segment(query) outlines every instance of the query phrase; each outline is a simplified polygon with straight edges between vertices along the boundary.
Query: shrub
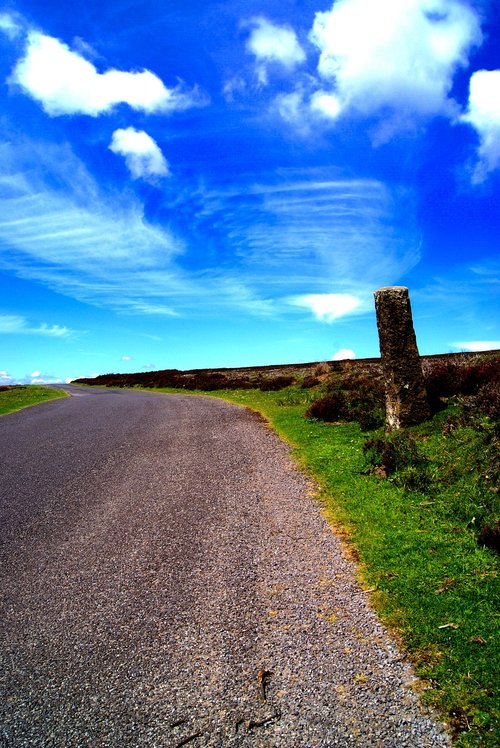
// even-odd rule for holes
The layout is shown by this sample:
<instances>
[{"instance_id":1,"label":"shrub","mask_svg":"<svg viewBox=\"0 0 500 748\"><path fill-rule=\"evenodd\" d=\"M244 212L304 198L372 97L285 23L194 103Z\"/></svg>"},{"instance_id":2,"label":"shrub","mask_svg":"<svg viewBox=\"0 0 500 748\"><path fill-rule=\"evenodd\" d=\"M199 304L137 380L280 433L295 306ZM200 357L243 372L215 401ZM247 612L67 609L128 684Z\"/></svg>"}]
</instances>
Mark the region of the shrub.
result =
<instances>
[{"instance_id":1,"label":"shrub","mask_svg":"<svg viewBox=\"0 0 500 748\"><path fill-rule=\"evenodd\" d=\"M316 419L328 422L335 422L343 420L348 420L349 416L349 411L345 397L342 392L336 392L321 398L314 402L306 412L305 417L311 419Z\"/></svg>"},{"instance_id":2,"label":"shrub","mask_svg":"<svg viewBox=\"0 0 500 748\"><path fill-rule=\"evenodd\" d=\"M500 399L498 392L500 384L500 371L498 358L494 357L472 363L465 363L458 361L445 361L427 362L423 369L424 373L424 379L431 411L435 413L443 407L441 399L459 395L470 396L478 394L482 391L483 395L490 387L497 392L496 398ZM498 404L496 412L498 413Z\"/></svg>"},{"instance_id":3,"label":"shrub","mask_svg":"<svg viewBox=\"0 0 500 748\"><path fill-rule=\"evenodd\" d=\"M496 381L489 384L484 384L479 388L477 396L477 411L485 415L493 421L500 421L500 381Z\"/></svg>"},{"instance_id":4,"label":"shrub","mask_svg":"<svg viewBox=\"0 0 500 748\"><path fill-rule=\"evenodd\" d=\"M293 384L295 380L293 376L280 375L275 377L263 379L259 382L259 389L262 391L277 391L285 388Z\"/></svg>"},{"instance_id":5,"label":"shrub","mask_svg":"<svg viewBox=\"0 0 500 748\"><path fill-rule=\"evenodd\" d=\"M305 376L301 383L301 388L305 389L309 389L316 386L320 384L320 380L319 378L314 376L315 375L307 375L309 376Z\"/></svg>"}]
</instances>

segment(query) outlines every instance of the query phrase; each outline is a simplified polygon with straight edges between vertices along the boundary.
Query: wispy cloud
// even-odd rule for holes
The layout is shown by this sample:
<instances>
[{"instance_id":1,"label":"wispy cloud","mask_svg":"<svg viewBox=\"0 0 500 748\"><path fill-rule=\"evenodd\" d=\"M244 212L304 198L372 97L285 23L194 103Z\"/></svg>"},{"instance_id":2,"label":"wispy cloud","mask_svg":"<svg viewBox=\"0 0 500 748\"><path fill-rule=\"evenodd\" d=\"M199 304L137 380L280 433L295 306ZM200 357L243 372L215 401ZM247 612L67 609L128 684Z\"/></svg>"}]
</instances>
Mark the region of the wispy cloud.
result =
<instances>
[{"instance_id":1,"label":"wispy cloud","mask_svg":"<svg viewBox=\"0 0 500 748\"><path fill-rule=\"evenodd\" d=\"M25 317L18 315L4 314L0 314L0 334L12 334L37 335L60 338L67 337L75 333L71 329L56 324L50 325L46 323L42 323L33 327Z\"/></svg>"},{"instance_id":2,"label":"wispy cloud","mask_svg":"<svg viewBox=\"0 0 500 748\"><path fill-rule=\"evenodd\" d=\"M68 146L40 146L30 141L19 141L14 145L4 145L0 151L0 266L14 272L21 277L40 281L54 290L84 301L142 312L144 302L161 304L161 313L167 313L165 297L185 289L180 272L173 267L173 258L183 250L182 244L166 230L153 226L145 220L140 202L126 194L115 193L108 196L102 194L95 182Z\"/></svg>"},{"instance_id":3,"label":"wispy cloud","mask_svg":"<svg viewBox=\"0 0 500 748\"><path fill-rule=\"evenodd\" d=\"M209 222L220 234L220 242L230 244L237 257L242 275L248 278L259 278L259 287L267 289L269 297L282 296L285 288L288 294L341 292L355 295L394 281L419 261L419 240L414 228L411 195L398 192L398 208L389 188L375 180L333 178L326 170L280 172L264 181L224 191L207 192L198 216L198 221Z\"/></svg>"},{"instance_id":4,"label":"wispy cloud","mask_svg":"<svg viewBox=\"0 0 500 748\"><path fill-rule=\"evenodd\" d=\"M95 116L107 112L120 103L128 104L131 108L141 110L147 113L167 113L207 104L207 97L196 88L189 89L181 82L174 88L167 88L158 76L148 70L130 72L113 69L100 73L93 64L58 39L33 30L28 35L25 55L18 63L10 79L26 93L39 102L50 116L81 114Z\"/></svg>"},{"instance_id":5,"label":"wispy cloud","mask_svg":"<svg viewBox=\"0 0 500 748\"><path fill-rule=\"evenodd\" d=\"M134 179L141 178L147 181L155 181L159 177L167 177L170 173L168 164L158 145L152 137L144 131L139 131L131 127L117 129L113 134L111 143L109 147L112 152L124 156L129 171Z\"/></svg>"},{"instance_id":6,"label":"wispy cloud","mask_svg":"<svg viewBox=\"0 0 500 748\"><path fill-rule=\"evenodd\" d=\"M450 344L453 348L462 351L479 352L500 349L500 340L484 340L482 341L464 341L454 342Z\"/></svg>"}]
</instances>

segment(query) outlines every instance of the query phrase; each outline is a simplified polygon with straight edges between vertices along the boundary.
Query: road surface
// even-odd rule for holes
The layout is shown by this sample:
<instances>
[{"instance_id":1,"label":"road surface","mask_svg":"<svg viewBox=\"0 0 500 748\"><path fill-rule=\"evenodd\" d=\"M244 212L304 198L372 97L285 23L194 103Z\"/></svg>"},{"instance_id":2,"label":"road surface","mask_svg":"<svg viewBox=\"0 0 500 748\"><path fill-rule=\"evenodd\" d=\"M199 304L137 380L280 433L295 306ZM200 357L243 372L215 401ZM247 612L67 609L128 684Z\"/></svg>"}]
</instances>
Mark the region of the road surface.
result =
<instances>
[{"instance_id":1,"label":"road surface","mask_svg":"<svg viewBox=\"0 0 500 748\"><path fill-rule=\"evenodd\" d=\"M68 387L70 396L0 418L0 593L1 597L0 746L7 747L101 748L193 746L304 748L324 746L448 746L443 729L420 710L412 685L412 672L371 611L339 543L325 523L306 479L293 467L287 449L254 414L214 399Z\"/></svg>"}]
</instances>

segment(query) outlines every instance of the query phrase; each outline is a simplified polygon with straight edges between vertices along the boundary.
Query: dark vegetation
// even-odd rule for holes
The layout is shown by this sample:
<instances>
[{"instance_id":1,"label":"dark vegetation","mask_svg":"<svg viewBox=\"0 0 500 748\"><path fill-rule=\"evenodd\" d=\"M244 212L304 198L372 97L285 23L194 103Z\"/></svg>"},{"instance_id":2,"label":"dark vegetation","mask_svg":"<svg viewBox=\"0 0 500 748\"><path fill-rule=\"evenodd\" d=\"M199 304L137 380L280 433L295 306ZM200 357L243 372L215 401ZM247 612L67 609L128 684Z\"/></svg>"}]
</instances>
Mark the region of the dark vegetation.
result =
<instances>
[{"instance_id":1,"label":"dark vegetation","mask_svg":"<svg viewBox=\"0 0 500 748\"><path fill-rule=\"evenodd\" d=\"M179 370L173 369L127 374L108 374L89 379L78 379L76 383L96 386L117 387L171 388L191 390L214 391L228 389L259 389L263 391L275 391L286 388L299 380L304 387L311 387L320 383L320 379L311 373L318 368L324 373L328 373L335 365L332 361L329 365L312 363L291 365L213 369Z\"/></svg>"}]
</instances>

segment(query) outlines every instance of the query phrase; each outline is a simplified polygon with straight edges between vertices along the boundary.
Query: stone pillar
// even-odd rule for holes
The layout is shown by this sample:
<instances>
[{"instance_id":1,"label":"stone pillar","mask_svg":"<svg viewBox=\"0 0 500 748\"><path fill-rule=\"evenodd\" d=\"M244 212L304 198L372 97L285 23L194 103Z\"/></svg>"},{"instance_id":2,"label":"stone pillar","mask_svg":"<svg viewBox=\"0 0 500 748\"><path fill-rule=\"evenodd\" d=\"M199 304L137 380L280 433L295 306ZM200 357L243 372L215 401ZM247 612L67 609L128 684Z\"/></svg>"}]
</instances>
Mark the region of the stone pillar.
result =
<instances>
[{"instance_id":1,"label":"stone pillar","mask_svg":"<svg viewBox=\"0 0 500 748\"><path fill-rule=\"evenodd\" d=\"M386 430L393 430L420 423L430 417L430 413L413 323L408 288L395 286L378 289L374 295L386 397Z\"/></svg>"}]
</instances>

